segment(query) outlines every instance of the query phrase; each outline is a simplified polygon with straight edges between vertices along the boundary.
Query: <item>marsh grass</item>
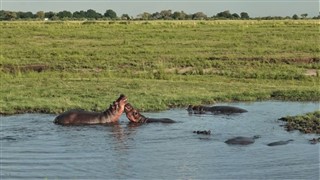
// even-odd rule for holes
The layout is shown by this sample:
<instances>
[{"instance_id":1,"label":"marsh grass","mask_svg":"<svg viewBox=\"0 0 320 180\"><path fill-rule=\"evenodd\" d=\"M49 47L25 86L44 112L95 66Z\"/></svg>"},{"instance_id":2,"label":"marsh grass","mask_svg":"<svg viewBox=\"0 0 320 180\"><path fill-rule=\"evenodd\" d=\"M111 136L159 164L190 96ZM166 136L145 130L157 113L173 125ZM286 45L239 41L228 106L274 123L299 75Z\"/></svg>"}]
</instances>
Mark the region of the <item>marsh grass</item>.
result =
<instances>
[{"instance_id":1,"label":"marsh grass","mask_svg":"<svg viewBox=\"0 0 320 180\"><path fill-rule=\"evenodd\" d=\"M183 107L189 104L212 103L219 101L250 101L271 99L292 100L311 100L320 101L319 76L307 76L306 72L311 69L319 72L319 38L318 33L319 21L306 21L154 21L150 22L140 21L100 21L71 22L67 21L49 22L0 22L1 32L1 45L0 66L1 72L0 113L37 112L57 113L72 108L80 108L90 110L103 110L122 93L126 94L132 104L144 111L161 110L171 107ZM46 67L42 69L36 71L34 67Z\"/></svg>"},{"instance_id":2,"label":"marsh grass","mask_svg":"<svg viewBox=\"0 0 320 180\"><path fill-rule=\"evenodd\" d=\"M298 130L303 133L313 133L320 134L320 110L316 111L308 113L301 115L293 116L289 116L280 118L280 120L286 121L288 123L284 126L286 126L287 131Z\"/></svg>"}]
</instances>

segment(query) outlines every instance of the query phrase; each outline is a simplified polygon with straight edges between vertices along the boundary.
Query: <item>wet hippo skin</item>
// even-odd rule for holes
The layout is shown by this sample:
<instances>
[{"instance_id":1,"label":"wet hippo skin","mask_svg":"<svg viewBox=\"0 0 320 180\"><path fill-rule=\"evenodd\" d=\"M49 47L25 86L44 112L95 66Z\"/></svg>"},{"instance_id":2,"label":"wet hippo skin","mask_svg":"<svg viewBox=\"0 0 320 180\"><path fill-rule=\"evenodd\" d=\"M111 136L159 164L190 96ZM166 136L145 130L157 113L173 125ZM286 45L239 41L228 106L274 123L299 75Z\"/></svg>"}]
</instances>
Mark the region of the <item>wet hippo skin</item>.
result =
<instances>
[{"instance_id":1,"label":"wet hippo skin","mask_svg":"<svg viewBox=\"0 0 320 180\"><path fill-rule=\"evenodd\" d=\"M117 122L119 119L124 110L124 107L127 102L127 97L124 95L120 95L120 96L116 101L111 104L109 108L102 112L92 112L81 110L71 110L63 113L57 116L54 121L55 124L64 125L77 125L98 124L103 124Z\"/></svg>"},{"instance_id":2,"label":"wet hippo skin","mask_svg":"<svg viewBox=\"0 0 320 180\"><path fill-rule=\"evenodd\" d=\"M249 112L246 110L241 108L230 106L211 106L213 107L199 105L197 106L189 105L187 109L188 113L191 114L202 114L210 112L216 114L229 114L242 113Z\"/></svg>"},{"instance_id":3,"label":"wet hippo skin","mask_svg":"<svg viewBox=\"0 0 320 180\"><path fill-rule=\"evenodd\" d=\"M129 122L138 123L175 123L175 121L171 119L167 118L149 118L144 116L136 109L129 103L127 103L124 110L128 119L131 121Z\"/></svg>"}]
</instances>

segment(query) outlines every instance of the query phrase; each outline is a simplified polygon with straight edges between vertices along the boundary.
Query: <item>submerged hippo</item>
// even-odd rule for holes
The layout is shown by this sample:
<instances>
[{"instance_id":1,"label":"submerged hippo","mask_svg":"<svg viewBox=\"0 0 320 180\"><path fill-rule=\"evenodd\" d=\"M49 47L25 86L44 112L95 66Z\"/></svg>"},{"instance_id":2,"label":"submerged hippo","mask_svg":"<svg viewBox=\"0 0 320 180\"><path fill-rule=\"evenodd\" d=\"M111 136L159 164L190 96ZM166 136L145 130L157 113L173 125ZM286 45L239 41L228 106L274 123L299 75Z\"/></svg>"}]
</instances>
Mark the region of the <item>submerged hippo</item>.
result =
<instances>
[{"instance_id":1,"label":"submerged hippo","mask_svg":"<svg viewBox=\"0 0 320 180\"><path fill-rule=\"evenodd\" d=\"M149 118L144 116L129 103L127 103L124 110L128 119L131 121L129 122L138 123L151 123L155 122L166 123L175 123L175 121L171 119L167 118Z\"/></svg>"},{"instance_id":2,"label":"submerged hippo","mask_svg":"<svg viewBox=\"0 0 320 180\"><path fill-rule=\"evenodd\" d=\"M309 140L310 144L316 144L320 142L320 137L316 138L314 138Z\"/></svg>"},{"instance_id":3,"label":"submerged hippo","mask_svg":"<svg viewBox=\"0 0 320 180\"><path fill-rule=\"evenodd\" d=\"M267 144L268 146L272 146L285 145L292 141L295 141L291 139L290 140L284 141L278 141Z\"/></svg>"},{"instance_id":4,"label":"submerged hippo","mask_svg":"<svg viewBox=\"0 0 320 180\"><path fill-rule=\"evenodd\" d=\"M117 122L124 110L124 107L127 102L127 97L124 95L120 95L120 96L116 101L111 104L109 108L102 112L90 112L82 110L71 110L63 113L57 116L54 121L55 124L66 125L76 125L97 124L103 124Z\"/></svg>"},{"instance_id":5,"label":"submerged hippo","mask_svg":"<svg viewBox=\"0 0 320 180\"><path fill-rule=\"evenodd\" d=\"M229 114L240 113L249 112L246 110L241 108L230 106L211 106L213 107L199 105L197 106L189 105L187 109L187 110L189 113L190 114L203 114L209 112L211 112L217 114Z\"/></svg>"},{"instance_id":6,"label":"submerged hippo","mask_svg":"<svg viewBox=\"0 0 320 180\"><path fill-rule=\"evenodd\" d=\"M226 141L224 142L231 145L246 145L251 144L255 142L255 139L257 139L261 137L257 135L256 136L250 137L244 137L240 136L233 138L230 139Z\"/></svg>"},{"instance_id":7,"label":"submerged hippo","mask_svg":"<svg viewBox=\"0 0 320 180\"><path fill-rule=\"evenodd\" d=\"M211 130L205 131L207 130L202 130L204 131L193 131L193 133L200 134L210 135L211 134Z\"/></svg>"}]
</instances>

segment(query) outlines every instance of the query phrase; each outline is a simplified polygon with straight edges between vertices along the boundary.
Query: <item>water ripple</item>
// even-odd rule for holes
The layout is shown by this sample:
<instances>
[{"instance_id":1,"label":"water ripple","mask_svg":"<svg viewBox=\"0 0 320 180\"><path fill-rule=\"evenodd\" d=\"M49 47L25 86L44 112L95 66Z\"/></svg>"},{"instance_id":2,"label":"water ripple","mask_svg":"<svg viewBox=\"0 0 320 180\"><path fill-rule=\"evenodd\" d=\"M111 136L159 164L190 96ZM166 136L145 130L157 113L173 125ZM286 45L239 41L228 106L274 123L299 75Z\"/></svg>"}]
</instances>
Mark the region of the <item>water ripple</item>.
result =
<instances>
[{"instance_id":1,"label":"water ripple","mask_svg":"<svg viewBox=\"0 0 320 180\"><path fill-rule=\"evenodd\" d=\"M157 113L145 113L149 117L169 117L179 122L174 124L149 124L138 126L131 126L125 116L121 116L120 123L115 125L97 126L86 126L66 127L53 124L54 115L30 114L1 117L0 142L1 146L0 163L0 179L319 179L319 145L310 145L307 141L315 135L304 135L297 132L286 132L277 119L283 116L300 114L318 109L318 103L272 102L257 102L255 103L239 103L221 104L239 106L248 110L248 113L235 116L213 115L200 115L192 116L188 115L185 109L178 109ZM252 136L258 134L262 136L255 143L247 146L231 146L224 143L227 139L237 136ZM294 141L284 146L270 147L266 145L272 141L294 139ZM211 135L193 134L193 130L211 130Z\"/></svg>"}]
</instances>

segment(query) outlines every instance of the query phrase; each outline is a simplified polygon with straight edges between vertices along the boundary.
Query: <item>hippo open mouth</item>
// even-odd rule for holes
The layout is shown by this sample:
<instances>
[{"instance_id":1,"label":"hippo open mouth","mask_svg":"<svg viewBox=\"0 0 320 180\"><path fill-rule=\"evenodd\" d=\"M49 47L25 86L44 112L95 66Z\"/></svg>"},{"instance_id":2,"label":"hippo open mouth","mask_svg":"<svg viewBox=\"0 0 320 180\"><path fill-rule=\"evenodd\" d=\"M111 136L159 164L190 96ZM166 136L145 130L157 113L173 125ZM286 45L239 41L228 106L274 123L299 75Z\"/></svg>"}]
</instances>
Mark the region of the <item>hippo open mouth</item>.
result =
<instances>
[{"instance_id":1,"label":"hippo open mouth","mask_svg":"<svg viewBox=\"0 0 320 180\"><path fill-rule=\"evenodd\" d=\"M125 109L125 105L127 104L128 99L125 95L121 94L119 98L111 104L109 108L104 112L108 114L109 114L109 115L112 120L110 121L116 121L118 120Z\"/></svg>"},{"instance_id":2,"label":"hippo open mouth","mask_svg":"<svg viewBox=\"0 0 320 180\"><path fill-rule=\"evenodd\" d=\"M122 93L120 96L113 105L115 105L119 111L120 109L122 114L123 110L124 112L124 108L127 103L128 98L124 95Z\"/></svg>"},{"instance_id":3,"label":"hippo open mouth","mask_svg":"<svg viewBox=\"0 0 320 180\"><path fill-rule=\"evenodd\" d=\"M124 111L124 107L127 103L127 99L128 100L126 96L122 94L121 94L119 98L111 104L110 103L110 107L105 111L109 111L113 113L114 114L120 112L122 113Z\"/></svg>"}]
</instances>

